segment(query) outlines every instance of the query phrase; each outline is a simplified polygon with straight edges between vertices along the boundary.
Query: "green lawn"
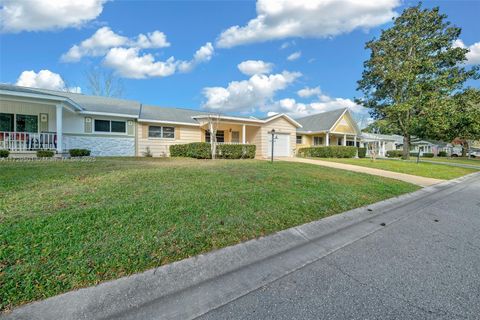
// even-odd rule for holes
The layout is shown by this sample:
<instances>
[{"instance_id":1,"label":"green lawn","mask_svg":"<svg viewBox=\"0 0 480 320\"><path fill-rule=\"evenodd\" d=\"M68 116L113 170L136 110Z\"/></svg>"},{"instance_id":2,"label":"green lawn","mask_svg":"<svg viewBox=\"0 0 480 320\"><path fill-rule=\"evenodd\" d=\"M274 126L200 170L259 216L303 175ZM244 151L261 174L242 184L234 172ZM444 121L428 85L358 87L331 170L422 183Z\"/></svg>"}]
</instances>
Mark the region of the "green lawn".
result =
<instances>
[{"instance_id":1,"label":"green lawn","mask_svg":"<svg viewBox=\"0 0 480 320\"><path fill-rule=\"evenodd\" d=\"M462 158L458 157L458 158L435 157L433 158L421 158L420 161L424 161L422 160L429 161L439 162L452 163L463 164L480 166L480 158Z\"/></svg>"},{"instance_id":2,"label":"green lawn","mask_svg":"<svg viewBox=\"0 0 480 320\"><path fill-rule=\"evenodd\" d=\"M418 189L415 185L379 177L305 164L282 162L271 164L265 161L243 160L144 159L117 159L113 158L87 162L34 162L26 163L0 162L0 309L8 309L21 304L141 271L270 233Z\"/></svg>"},{"instance_id":3,"label":"green lawn","mask_svg":"<svg viewBox=\"0 0 480 320\"><path fill-rule=\"evenodd\" d=\"M318 160L330 161L356 165L361 166L386 170L420 176L441 179L453 179L477 171L477 169L457 167L446 165L427 163L423 162L417 163L411 161L378 159L373 162L370 158L356 159L349 158L345 159L322 158Z\"/></svg>"}]
</instances>

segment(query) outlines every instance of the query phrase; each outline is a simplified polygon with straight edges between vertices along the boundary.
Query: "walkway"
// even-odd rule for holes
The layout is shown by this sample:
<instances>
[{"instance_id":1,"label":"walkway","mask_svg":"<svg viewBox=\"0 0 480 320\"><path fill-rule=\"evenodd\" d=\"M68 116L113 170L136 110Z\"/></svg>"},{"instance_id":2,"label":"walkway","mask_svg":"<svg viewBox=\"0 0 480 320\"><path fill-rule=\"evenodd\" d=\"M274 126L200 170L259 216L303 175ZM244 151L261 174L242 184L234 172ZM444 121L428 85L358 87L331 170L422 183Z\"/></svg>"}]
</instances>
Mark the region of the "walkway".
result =
<instances>
[{"instance_id":1,"label":"walkway","mask_svg":"<svg viewBox=\"0 0 480 320\"><path fill-rule=\"evenodd\" d=\"M291 158L278 158L278 160L285 161L305 163L340 169L363 173L385 177L403 181L414 184L424 187L434 185L439 183L445 181L445 180L424 177L401 173L366 167L340 163L325 161L314 159L299 158L295 157Z\"/></svg>"}]
</instances>

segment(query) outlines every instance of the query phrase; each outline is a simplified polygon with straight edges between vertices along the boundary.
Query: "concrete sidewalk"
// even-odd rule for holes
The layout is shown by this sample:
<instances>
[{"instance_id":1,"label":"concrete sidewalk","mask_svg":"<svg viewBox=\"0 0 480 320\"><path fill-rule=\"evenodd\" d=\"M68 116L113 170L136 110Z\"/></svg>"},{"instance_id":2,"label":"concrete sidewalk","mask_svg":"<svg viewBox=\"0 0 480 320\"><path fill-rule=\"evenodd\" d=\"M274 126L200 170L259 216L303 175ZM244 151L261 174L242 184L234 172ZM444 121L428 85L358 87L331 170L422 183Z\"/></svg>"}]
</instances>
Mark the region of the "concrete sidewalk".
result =
<instances>
[{"instance_id":1,"label":"concrete sidewalk","mask_svg":"<svg viewBox=\"0 0 480 320\"><path fill-rule=\"evenodd\" d=\"M326 256L374 233L389 225L415 214L422 208L430 205L462 189L467 185L479 180L480 174L477 173L397 197L282 231L263 238L256 239L153 269L127 277L103 283L97 286L70 292L41 301L35 302L15 309L12 313L0 315L1 319L55 320L66 319L145 319L192 319L224 305Z\"/></svg>"},{"instance_id":2,"label":"concrete sidewalk","mask_svg":"<svg viewBox=\"0 0 480 320\"><path fill-rule=\"evenodd\" d=\"M315 159L299 158L296 157L292 158L284 158L279 158L277 160L312 164L339 169L340 169L385 177L403 181L424 187L433 185L446 181L444 180L424 177L401 173L366 167L347 164L320 160Z\"/></svg>"}]
</instances>

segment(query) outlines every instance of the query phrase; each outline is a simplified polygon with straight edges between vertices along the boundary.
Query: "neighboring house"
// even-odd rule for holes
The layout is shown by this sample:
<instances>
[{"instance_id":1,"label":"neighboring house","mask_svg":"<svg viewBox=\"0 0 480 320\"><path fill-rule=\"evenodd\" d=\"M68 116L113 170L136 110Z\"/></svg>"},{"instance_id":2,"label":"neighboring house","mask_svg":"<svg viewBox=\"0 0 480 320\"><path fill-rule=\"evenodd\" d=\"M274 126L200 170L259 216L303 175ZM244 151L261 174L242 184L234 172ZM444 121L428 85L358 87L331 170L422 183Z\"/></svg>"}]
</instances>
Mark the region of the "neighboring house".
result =
<instances>
[{"instance_id":1,"label":"neighboring house","mask_svg":"<svg viewBox=\"0 0 480 320\"><path fill-rule=\"evenodd\" d=\"M333 146L337 145L350 146L360 146L360 142L361 132L349 111L348 108L344 108L312 115L297 119L298 123L303 127L297 128L296 145L297 150L303 147L320 146Z\"/></svg>"},{"instance_id":2,"label":"neighboring house","mask_svg":"<svg viewBox=\"0 0 480 320\"><path fill-rule=\"evenodd\" d=\"M135 101L83 95L72 93L30 88L0 84L0 148L7 149L19 153L26 153L41 149L53 149L60 153L70 149L79 148L85 148L91 150L93 156L132 156L136 155L135 144L136 121L140 110L140 103Z\"/></svg>"},{"instance_id":3,"label":"neighboring house","mask_svg":"<svg viewBox=\"0 0 480 320\"><path fill-rule=\"evenodd\" d=\"M361 141L362 139L363 144L367 149L367 156L370 155L371 150L374 149L378 152L378 156L382 157L386 156L387 151L392 150L397 150L399 146L401 146L403 142L403 137L399 135L388 135L371 133L367 133L363 132L361 136Z\"/></svg>"}]
</instances>

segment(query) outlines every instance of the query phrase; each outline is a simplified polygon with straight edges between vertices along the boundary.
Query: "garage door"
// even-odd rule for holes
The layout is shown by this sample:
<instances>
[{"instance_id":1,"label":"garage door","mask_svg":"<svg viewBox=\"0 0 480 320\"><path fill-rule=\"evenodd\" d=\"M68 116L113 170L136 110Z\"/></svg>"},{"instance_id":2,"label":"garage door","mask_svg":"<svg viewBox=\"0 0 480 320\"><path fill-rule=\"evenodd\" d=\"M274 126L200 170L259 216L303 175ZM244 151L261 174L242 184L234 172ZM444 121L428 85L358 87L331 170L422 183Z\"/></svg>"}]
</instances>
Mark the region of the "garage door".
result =
<instances>
[{"instance_id":1,"label":"garage door","mask_svg":"<svg viewBox=\"0 0 480 320\"><path fill-rule=\"evenodd\" d=\"M288 134L275 134L274 145L274 156L289 156L291 155L290 150L290 135ZM271 156L272 140L272 135L268 133L268 156Z\"/></svg>"}]
</instances>

